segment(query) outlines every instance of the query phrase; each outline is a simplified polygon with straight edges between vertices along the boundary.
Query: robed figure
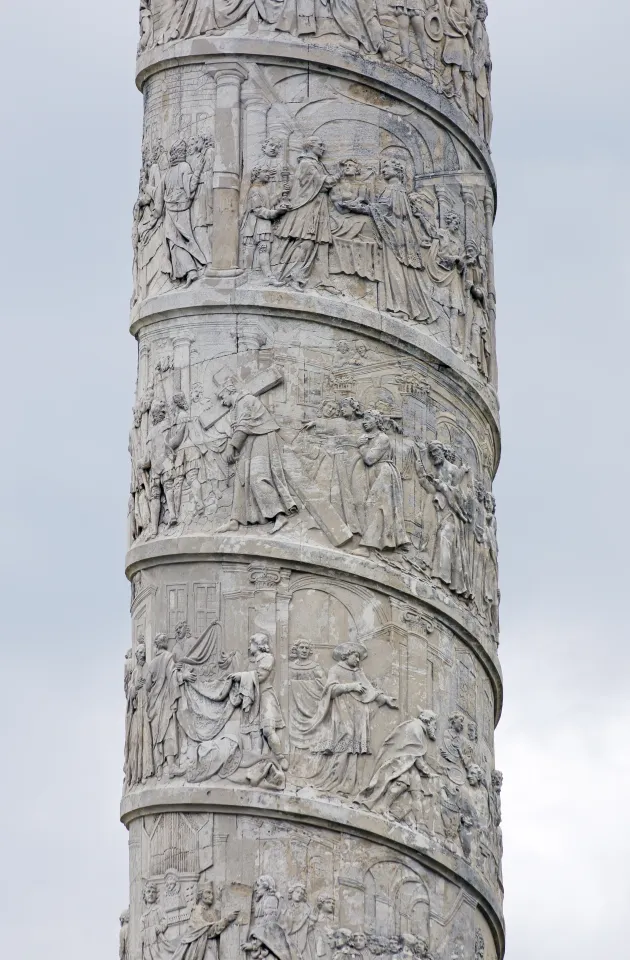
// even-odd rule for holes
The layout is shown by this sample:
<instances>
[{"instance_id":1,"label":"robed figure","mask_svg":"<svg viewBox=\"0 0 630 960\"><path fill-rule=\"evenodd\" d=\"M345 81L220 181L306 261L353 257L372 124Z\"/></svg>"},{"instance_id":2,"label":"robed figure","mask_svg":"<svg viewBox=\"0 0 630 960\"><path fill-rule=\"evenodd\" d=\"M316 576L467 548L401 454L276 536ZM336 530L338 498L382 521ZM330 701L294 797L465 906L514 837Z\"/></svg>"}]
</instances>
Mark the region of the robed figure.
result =
<instances>
[{"instance_id":1,"label":"robed figure","mask_svg":"<svg viewBox=\"0 0 630 960\"><path fill-rule=\"evenodd\" d=\"M227 928L238 916L238 911L233 912L223 919L217 917L212 909L214 901L214 892L212 884L205 884L199 890L196 903L192 910L188 926L180 941L172 960L217 960L218 954L216 946L216 941Z\"/></svg>"},{"instance_id":2,"label":"robed figure","mask_svg":"<svg viewBox=\"0 0 630 960\"><path fill-rule=\"evenodd\" d=\"M125 751L125 775L127 788L146 781L154 772L151 724L149 717L146 685L148 676L148 668L146 662L146 649L144 644L139 644L136 651L136 666L131 675L127 689L127 701Z\"/></svg>"},{"instance_id":3,"label":"robed figure","mask_svg":"<svg viewBox=\"0 0 630 960\"><path fill-rule=\"evenodd\" d=\"M375 760L374 773L367 787L359 794L358 801L371 810L386 813L393 802L403 792L411 788L411 778L414 767L421 777L429 778L435 776L425 762L429 740L435 740L437 719L435 714L430 711L422 711L418 717L401 724L394 729L385 740ZM393 789L394 785L398 785L400 789Z\"/></svg>"}]
</instances>

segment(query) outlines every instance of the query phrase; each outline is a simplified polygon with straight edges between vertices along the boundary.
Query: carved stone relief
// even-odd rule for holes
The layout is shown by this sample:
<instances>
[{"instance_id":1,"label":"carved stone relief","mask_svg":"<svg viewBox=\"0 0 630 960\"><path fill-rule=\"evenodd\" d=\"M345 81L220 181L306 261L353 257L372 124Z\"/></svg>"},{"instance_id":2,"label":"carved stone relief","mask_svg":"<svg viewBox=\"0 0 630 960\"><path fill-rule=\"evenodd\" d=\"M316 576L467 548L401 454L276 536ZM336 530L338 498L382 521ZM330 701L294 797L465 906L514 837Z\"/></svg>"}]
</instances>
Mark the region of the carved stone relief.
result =
<instances>
[{"instance_id":1,"label":"carved stone relief","mask_svg":"<svg viewBox=\"0 0 630 960\"><path fill-rule=\"evenodd\" d=\"M445 377L382 344L309 323L252 316L239 321L214 315L208 322L188 323L166 341L161 335L142 334L138 395L129 445L132 459L130 530L132 543L190 533L247 534L332 547L432 585L437 595L462 606L493 637L497 636L499 604L495 502L490 490L495 458L494 441L482 418Z\"/></svg>"},{"instance_id":2,"label":"carved stone relief","mask_svg":"<svg viewBox=\"0 0 630 960\"><path fill-rule=\"evenodd\" d=\"M223 565L219 581L216 566L148 570L144 576L156 585L149 618L160 626L149 644L145 637L134 644L135 668L125 671L127 704L125 771L127 792L148 783L212 784L283 793L303 800L332 798L428 836L450 853L466 861L492 884L500 884L502 777L492 766L492 743L479 727L487 681L483 670L450 631L431 618L382 596L326 578L299 574L271 566Z\"/></svg>"},{"instance_id":3,"label":"carved stone relief","mask_svg":"<svg viewBox=\"0 0 630 960\"><path fill-rule=\"evenodd\" d=\"M427 331L437 342L458 354L481 380L494 382L494 292L491 237L494 200L485 175L458 139L428 116L367 86L310 71L241 63L220 70L195 66L159 73L147 81L144 149L139 198L134 211L135 302L194 283L213 284L213 277L232 276L240 285L305 293L321 298L322 313L331 298L392 316ZM229 121L231 144L214 149L214 130Z\"/></svg>"},{"instance_id":4,"label":"carved stone relief","mask_svg":"<svg viewBox=\"0 0 630 960\"><path fill-rule=\"evenodd\" d=\"M475 126L481 139L489 143L492 129L490 90L492 64L486 24L489 6L482 0L415 0L411 3L397 0L352 0L346 3L334 0L327 4L309 0L299 6L286 0L141 0L139 53L155 47L166 47L176 41L206 36L251 37L273 39L278 45L278 54L282 55L282 41L300 41L357 54L355 69L360 73L366 69L360 58L384 62L412 74L433 91L451 101Z\"/></svg>"},{"instance_id":5,"label":"carved stone relief","mask_svg":"<svg viewBox=\"0 0 630 960\"><path fill-rule=\"evenodd\" d=\"M199 856L198 835L188 822L194 816L168 813L133 821L129 828L140 853L140 866L132 886L131 955L146 960L199 960L204 957L274 958L278 960L373 960L450 960L454 957L478 960L494 957L492 934L470 897L452 881L433 874L414 861L369 842L320 829L315 830L288 823L241 816L193 815L212 823L210 848ZM180 852L181 865L166 870L156 869L156 831L169 828Z\"/></svg>"}]
</instances>

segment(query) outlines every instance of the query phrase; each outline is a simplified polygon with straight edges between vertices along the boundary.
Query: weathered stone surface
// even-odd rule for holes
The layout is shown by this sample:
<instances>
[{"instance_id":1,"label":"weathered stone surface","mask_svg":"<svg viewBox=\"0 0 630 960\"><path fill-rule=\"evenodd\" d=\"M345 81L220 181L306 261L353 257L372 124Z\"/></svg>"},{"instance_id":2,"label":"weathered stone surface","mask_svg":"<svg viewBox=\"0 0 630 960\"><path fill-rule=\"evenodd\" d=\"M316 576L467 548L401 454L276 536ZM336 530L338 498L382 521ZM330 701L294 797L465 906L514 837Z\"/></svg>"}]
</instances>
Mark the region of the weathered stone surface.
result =
<instances>
[{"instance_id":1,"label":"weathered stone surface","mask_svg":"<svg viewBox=\"0 0 630 960\"><path fill-rule=\"evenodd\" d=\"M138 79L145 101L143 160L134 219L132 330L139 344L138 385L129 440L132 473L127 570L132 586L133 643L125 661L126 728L122 817L130 833L131 909L121 917L120 960L259 960L372 960L496 960L503 955L501 775L494 767L494 728L500 714L498 547L493 482L500 454L494 342L495 308L492 242L494 179L487 146L491 123L485 2L470 0L407 3L267 0L141 0Z\"/></svg>"}]
</instances>

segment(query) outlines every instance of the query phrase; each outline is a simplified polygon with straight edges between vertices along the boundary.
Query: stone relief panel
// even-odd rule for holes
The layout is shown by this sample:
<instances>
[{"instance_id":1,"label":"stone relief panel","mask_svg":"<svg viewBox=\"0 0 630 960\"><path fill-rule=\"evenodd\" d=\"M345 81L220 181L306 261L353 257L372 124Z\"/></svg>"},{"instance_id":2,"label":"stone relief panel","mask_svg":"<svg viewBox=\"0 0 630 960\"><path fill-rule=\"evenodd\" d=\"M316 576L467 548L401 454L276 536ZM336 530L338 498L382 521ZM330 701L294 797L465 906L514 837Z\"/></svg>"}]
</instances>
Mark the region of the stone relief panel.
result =
<instances>
[{"instance_id":1,"label":"stone relief panel","mask_svg":"<svg viewBox=\"0 0 630 960\"><path fill-rule=\"evenodd\" d=\"M192 284L211 284L228 275L238 284L321 297L322 313L331 298L382 313L419 327L462 358L480 380L495 383L494 342L495 299L491 234L495 203L485 175L459 140L428 116L361 83L280 66L243 65L197 66L159 72L145 85L145 133L139 197L134 213L134 302Z\"/></svg>"},{"instance_id":2,"label":"stone relief panel","mask_svg":"<svg viewBox=\"0 0 630 960\"><path fill-rule=\"evenodd\" d=\"M428 871L412 859L366 841L328 831L253 817L169 812L132 821L130 827L131 842L136 852L128 942L129 960L199 960L203 957L288 960L373 960L496 960L492 935L473 898L455 883ZM166 834L173 845L164 855L158 841Z\"/></svg>"},{"instance_id":3,"label":"stone relief panel","mask_svg":"<svg viewBox=\"0 0 630 960\"><path fill-rule=\"evenodd\" d=\"M494 696L484 669L451 630L423 611L337 578L295 573L274 565L234 563L161 565L142 574L153 586L150 615L155 633L137 637L125 666L127 710L125 749L125 785L127 793L147 784L230 786L291 796L297 800L340 803L428 837L433 844L468 863L494 886L501 886L501 776L493 767L493 721L488 729L487 702L494 713Z\"/></svg>"},{"instance_id":4,"label":"stone relief panel","mask_svg":"<svg viewBox=\"0 0 630 960\"><path fill-rule=\"evenodd\" d=\"M215 315L186 322L169 335L141 332L138 391L129 444L132 466L129 524L131 544L195 533L243 534L337 549L342 555L362 557L380 569L401 572L422 583L442 602L460 607L495 641L498 634L498 561L495 502L490 490L497 450L487 423L452 379L383 344L314 323L258 316L238 317Z\"/></svg>"},{"instance_id":5,"label":"stone relief panel","mask_svg":"<svg viewBox=\"0 0 630 960\"><path fill-rule=\"evenodd\" d=\"M491 84L492 64L487 30L488 4L482 0L356 0L340 1L306 0L299 5L289 0L141 0L139 53L158 47L166 47L175 41L207 36L247 37L304 42L309 45L320 45L357 54L356 70L365 73L366 66L359 58L388 63L410 73L436 93L444 95L475 125L482 140L489 143L492 129Z\"/></svg>"}]
</instances>

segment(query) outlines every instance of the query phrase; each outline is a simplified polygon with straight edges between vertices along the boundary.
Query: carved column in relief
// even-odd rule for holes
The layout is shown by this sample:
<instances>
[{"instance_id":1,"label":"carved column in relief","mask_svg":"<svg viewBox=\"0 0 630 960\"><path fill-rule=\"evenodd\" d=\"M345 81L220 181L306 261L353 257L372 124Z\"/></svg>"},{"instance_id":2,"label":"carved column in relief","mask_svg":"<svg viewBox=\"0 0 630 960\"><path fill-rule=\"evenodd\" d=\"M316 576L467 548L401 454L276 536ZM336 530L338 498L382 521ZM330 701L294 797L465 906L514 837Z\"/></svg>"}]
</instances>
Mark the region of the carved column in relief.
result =
<instances>
[{"instance_id":1,"label":"carved column in relief","mask_svg":"<svg viewBox=\"0 0 630 960\"><path fill-rule=\"evenodd\" d=\"M381 1L308 4L215 0L153 0L142 3L138 76L146 107L139 192L133 213L134 279L131 326L139 348L138 387L129 439L132 464L127 571L132 584L132 645L123 666L126 707L123 820L130 834L130 915L121 919L121 951L128 960L343 960L498 960L503 956L501 774L495 768L493 733L501 708L502 685L497 655L499 594L496 506L491 490L499 459L492 234L496 189L489 151L491 66L483 0L423 0L409 7Z\"/></svg>"}]
</instances>

